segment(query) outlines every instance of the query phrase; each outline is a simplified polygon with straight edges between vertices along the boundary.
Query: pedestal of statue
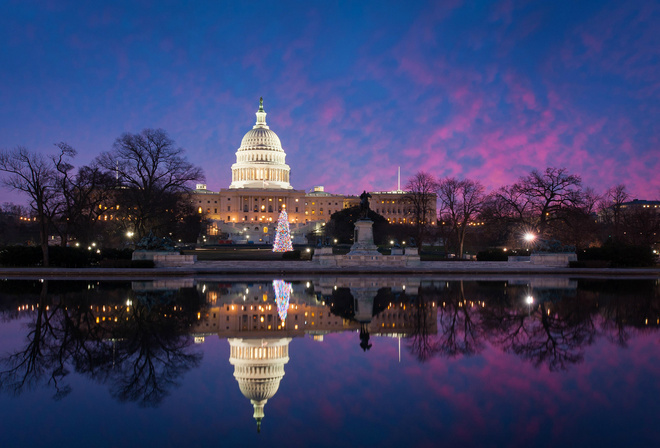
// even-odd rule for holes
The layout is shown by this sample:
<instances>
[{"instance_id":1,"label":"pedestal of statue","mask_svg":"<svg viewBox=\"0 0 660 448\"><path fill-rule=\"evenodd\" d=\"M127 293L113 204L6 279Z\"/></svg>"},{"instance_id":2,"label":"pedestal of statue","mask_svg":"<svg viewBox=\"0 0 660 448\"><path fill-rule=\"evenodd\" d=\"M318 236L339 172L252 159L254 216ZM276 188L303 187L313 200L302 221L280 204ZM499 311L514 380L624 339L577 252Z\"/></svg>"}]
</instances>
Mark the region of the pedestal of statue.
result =
<instances>
[{"instance_id":1,"label":"pedestal of statue","mask_svg":"<svg viewBox=\"0 0 660 448\"><path fill-rule=\"evenodd\" d=\"M354 243L347 255L352 256L382 256L378 251L377 247L374 243L373 232L373 221L366 219L362 219L355 222L354 239Z\"/></svg>"}]
</instances>

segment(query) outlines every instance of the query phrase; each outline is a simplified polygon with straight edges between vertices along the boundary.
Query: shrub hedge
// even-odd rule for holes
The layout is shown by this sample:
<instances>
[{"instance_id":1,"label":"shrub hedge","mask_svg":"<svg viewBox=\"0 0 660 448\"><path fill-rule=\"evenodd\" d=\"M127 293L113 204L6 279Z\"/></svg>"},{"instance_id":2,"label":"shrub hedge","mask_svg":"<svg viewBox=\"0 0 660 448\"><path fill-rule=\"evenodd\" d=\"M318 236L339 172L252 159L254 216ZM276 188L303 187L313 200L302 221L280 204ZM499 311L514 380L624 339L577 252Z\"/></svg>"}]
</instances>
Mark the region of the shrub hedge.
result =
<instances>
[{"instance_id":1,"label":"shrub hedge","mask_svg":"<svg viewBox=\"0 0 660 448\"><path fill-rule=\"evenodd\" d=\"M482 251L478 252L476 256L478 261L508 261L508 253L503 251L502 249L489 249Z\"/></svg>"},{"instance_id":2,"label":"shrub hedge","mask_svg":"<svg viewBox=\"0 0 660 448\"><path fill-rule=\"evenodd\" d=\"M655 258L651 248L644 246L639 246L608 242L600 247L589 248L578 253L578 262L605 261L610 262L610 267L646 267L655 265Z\"/></svg>"},{"instance_id":3,"label":"shrub hedge","mask_svg":"<svg viewBox=\"0 0 660 448\"><path fill-rule=\"evenodd\" d=\"M301 258L301 251L299 250L292 250L294 251L284 252L282 255L282 259L285 260L300 260Z\"/></svg>"},{"instance_id":4,"label":"shrub hedge","mask_svg":"<svg viewBox=\"0 0 660 448\"><path fill-rule=\"evenodd\" d=\"M100 255L84 249L69 247L49 246L49 258L50 266L57 267L86 267L96 262L100 259ZM0 249L0 264L7 266L33 267L42 265L42 250L40 246L7 246Z\"/></svg>"},{"instance_id":5,"label":"shrub hedge","mask_svg":"<svg viewBox=\"0 0 660 448\"><path fill-rule=\"evenodd\" d=\"M95 266L99 265L107 267L124 267L126 263L130 264L132 254L132 250L128 249L103 249L100 254L83 248L54 246L49 246L49 264L53 267L66 267L75 268ZM18 267L36 267L42 265L42 250L40 246L5 246L0 249L0 265Z\"/></svg>"},{"instance_id":6,"label":"shrub hedge","mask_svg":"<svg viewBox=\"0 0 660 448\"><path fill-rule=\"evenodd\" d=\"M130 267L133 268L154 268L155 265L153 260L132 260L130 263Z\"/></svg>"}]
</instances>

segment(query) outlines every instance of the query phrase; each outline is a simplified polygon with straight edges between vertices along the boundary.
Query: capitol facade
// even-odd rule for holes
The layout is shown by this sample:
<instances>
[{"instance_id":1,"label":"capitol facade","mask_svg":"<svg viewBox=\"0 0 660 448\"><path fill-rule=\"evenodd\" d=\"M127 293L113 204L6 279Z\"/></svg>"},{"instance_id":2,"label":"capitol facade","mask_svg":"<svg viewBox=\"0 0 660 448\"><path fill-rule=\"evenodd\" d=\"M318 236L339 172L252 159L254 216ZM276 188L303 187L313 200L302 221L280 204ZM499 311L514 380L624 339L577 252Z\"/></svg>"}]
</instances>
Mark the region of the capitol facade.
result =
<instances>
[{"instance_id":1,"label":"capitol facade","mask_svg":"<svg viewBox=\"0 0 660 448\"><path fill-rule=\"evenodd\" d=\"M296 190L291 185L291 168L286 163L286 155L279 137L267 124L262 98L256 113L256 123L244 136L236 153L236 162L231 166L232 181L228 188L212 191L204 184L199 184L193 194L193 203L198 213L203 214L211 223L207 233L209 239L206 243L214 243L213 239L222 239L223 235L236 242L270 243L274 240L275 228L279 215L283 210L287 212L294 243L305 243L304 235L320 229L333 213L360 204L357 195L334 194L326 192L323 186L316 186L308 190ZM398 189L394 191L384 192L371 192L371 208L392 223L412 224L408 205L405 200L405 192ZM433 204L433 212L431 216L435 216L435 204Z\"/></svg>"}]
</instances>

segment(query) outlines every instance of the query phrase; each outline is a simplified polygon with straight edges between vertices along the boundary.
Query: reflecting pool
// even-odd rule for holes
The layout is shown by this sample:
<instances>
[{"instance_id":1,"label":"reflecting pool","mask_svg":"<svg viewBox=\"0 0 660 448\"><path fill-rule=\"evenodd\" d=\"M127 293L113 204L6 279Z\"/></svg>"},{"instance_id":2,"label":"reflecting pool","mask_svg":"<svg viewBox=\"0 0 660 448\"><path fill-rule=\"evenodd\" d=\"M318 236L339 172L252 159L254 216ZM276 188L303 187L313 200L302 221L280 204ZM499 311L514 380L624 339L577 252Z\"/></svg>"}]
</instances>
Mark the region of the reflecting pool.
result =
<instances>
[{"instance_id":1,"label":"reflecting pool","mask_svg":"<svg viewBox=\"0 0 660 448\"><path fill-rule=\"evenodd\" d=\"M660 284L658 280L623 280L555 278L517 278L479 281L435 278L388 278L340 276L290 280L171 279L151 281L0 281L0 442L2 446L430 446L658 446L660 438Z\"/></svg>"}]
</instances>

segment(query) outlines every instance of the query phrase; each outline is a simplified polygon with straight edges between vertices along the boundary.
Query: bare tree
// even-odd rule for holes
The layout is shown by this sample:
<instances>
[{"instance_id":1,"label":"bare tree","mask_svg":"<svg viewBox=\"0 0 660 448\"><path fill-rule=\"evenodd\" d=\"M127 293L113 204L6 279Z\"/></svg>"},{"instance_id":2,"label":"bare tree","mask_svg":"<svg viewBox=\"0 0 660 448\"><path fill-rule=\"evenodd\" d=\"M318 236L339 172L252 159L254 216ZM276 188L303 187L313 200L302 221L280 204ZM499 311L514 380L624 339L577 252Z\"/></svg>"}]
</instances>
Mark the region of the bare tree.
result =
<instances>
[{"instance_id":1,"label":"bare tree","mask_svg":"<svg viewBox=\"0 0 660 448\"><path fill-rule=\"evenodd\" d=\"M163 226L163 221L172 216L181 203L182 195L191 188L191 183L205 179L202 170L188 162L184 157L184 149L176 147L174 142L163 129L145 129L138 134L125 133L116 140L111 151L101 154L98 159L98 164L107 170L115 172L120 185L116 192L124 205L123 209L126 217L135 223L135 228L138 238L150 231L156 231Z\"/></svg>"},{"instance_id":2,"label":"bare tree","mask_svg":"<svg viewBox=\"0 0 660 448\"><path fill-rule=\"evenodd\" d=\"M420 171L409 179L405 187L407 192L403 200L408 204L409 212L416 227L417 243L421 249L423 243L427 238L430 221L435 221L437 217L435 215L437 196L437 182L434 177L430 174Z\"/></svg>"},{"instance_id":3,"label":"bare tree","mask_svg":"<svg viewBox=\"0 0 660 448\"><path fill-rule=\"evenodd\" d=\"M484 187L478 181L474 181L467 179L459 181L455 178L445 178L438 186L438 197L441 204L442 215L442 219L450 225L455 233L457 238L458 248L458 256L462 257L464 245L468 227L475 222L486 199Z\"/></svg>"},{"instance_id":4,"label":"bare tree","mask_svg":"<svg viewBox=\"0 0 660 448\"><path fill-rule=\"evenodd\" d=\"M542 172L535 170L528 175L520 178L514 185L501 187L493 196L490 209L498 210L505 219L499 219L500 222L508 222L508 225L514 224L527 230L532 230L545 237L549 237L558 230L557 226L565 226L569 212L583 206L587 201L581 188L581 180L579 176L567 173L565 168L556 168L548 167ZM498 206L493 208L493 203Z\"/></svg>"},{"instance_id":5,"label":"bare tree","mask_svg":"<svg viewBox=\"0 0 660 448\"><path fill-rule=\"evenodd\" d=\"M630 200L630 196L625 185L623 184L619 184L608 189L601 203L600 211L601 219L606 225L611 227L612 232L611 235L614 240L621 239L623 233L622 229L624 209L625 208L624 203Z\"/></svg>"},{"instance_id":6,"label":"bare tree","mask_svg":"<svg viewBox=\"0 0 660 448\"><path fill-rule=\"evenodd\" d=\"M57 173L51 161L41 154L30 152L26 147L18 146L14 150L6 151L0 151L0 170L9 174L2 181L6 187L26 193L30 198L30 204L36 213L39 224L40 242L43 254L43 267L49 266L48 247L48 224L52 215L57 209L59 191L57 187ZM60 146L61 153L59 157L64 158L71 154Z\"/></svg>"},{"instance_id":7,"label":"bare tree","mask_svg":"<svg viewBox=\"0 0 660 448\"><path fill-rule=\"evenodd\" d=\"M539 234L543 235L550 222L562 219L562 208L577 205L581 200L581 178L576 175L568 174L565 168L555 168L549 167L542 173L536 170L520 180L520 187L524 195L531 203L532 222Z\"/></svg>"},{"instance_id":8,"label":"bare tree","mask_svg":"<svg viewBox=\"0 0 660 448\"><path fill-rule=\"evenodd\" d=\"M100 205L108 202L112 197L115 184L111 174L95 163L90 166L83 166L73 175L73 166L61 156L53 159L58 174L57 185L62 195L62 203L60 208L59 219L55 218L53 223L61 238L62 246L66 246L68 239L72 234L85 244L91 242L93 230L99 219L107 210ZM76 155L75 150L64 143L56 145L61 148L64 154Z\"/></svg>"}]
</instances>

